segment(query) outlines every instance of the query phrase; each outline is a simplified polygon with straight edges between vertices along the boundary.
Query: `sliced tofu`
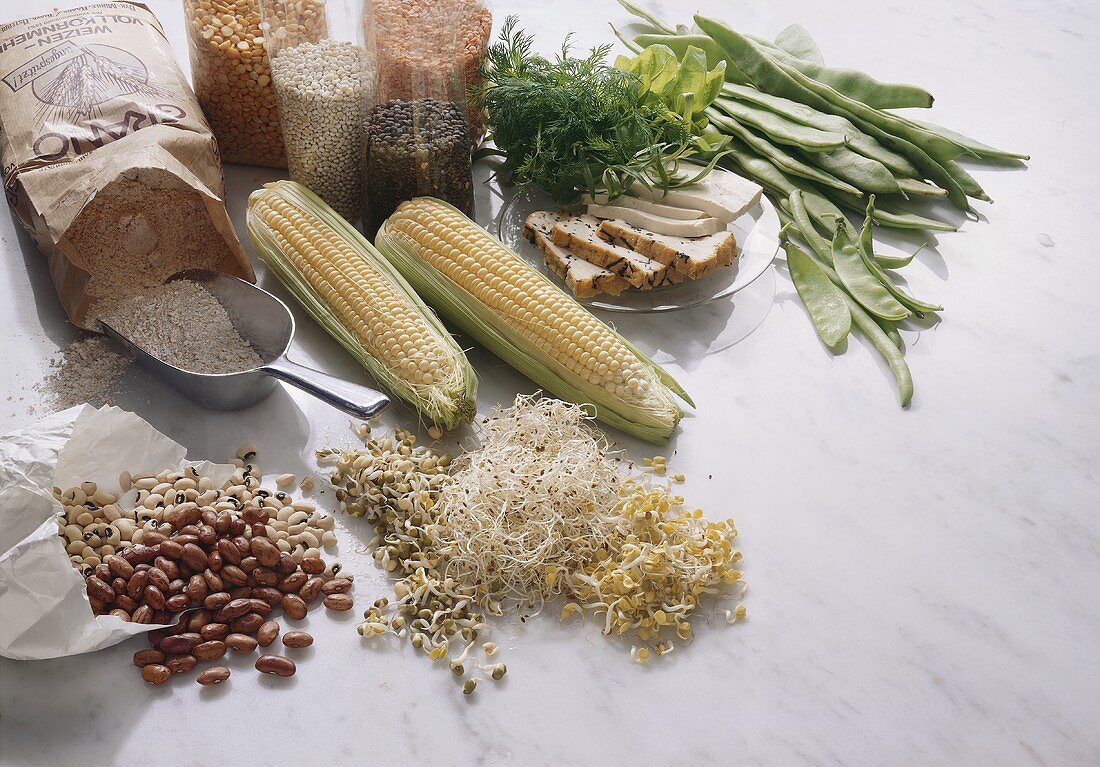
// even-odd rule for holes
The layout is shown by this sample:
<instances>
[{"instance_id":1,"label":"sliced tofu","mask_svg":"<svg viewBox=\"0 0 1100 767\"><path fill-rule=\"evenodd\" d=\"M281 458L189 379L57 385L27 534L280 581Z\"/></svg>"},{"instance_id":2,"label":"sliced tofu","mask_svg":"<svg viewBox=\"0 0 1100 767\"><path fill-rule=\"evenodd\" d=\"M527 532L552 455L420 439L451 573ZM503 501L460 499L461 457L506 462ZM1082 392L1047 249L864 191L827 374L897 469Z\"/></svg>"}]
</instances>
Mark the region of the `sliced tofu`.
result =
<instances>
[{"instance_id":1,"label":"sliced tofu","mask_svg":"<svg viewBox=\"0 0 1100 767\"><path fill-rule=\"evenodd\" d=\"M581 201L587 205L611 205L630 208L670 219L685 220L692 220L707 217L702 211L665 205L629 195L622 195L611 201L608 195L598 195L594 197L585 194Z\"/></svg>"},{"instance_id":2,"label":"sliced tofu","mask_svg":"<svg viewBox=\"0 0 1100 767\"><path fill-rule=\"evenodd\" d=\"M726 223L730 223L758 204L763 190L760 185L721 168L715 168L698 183L664 192L635 182L630 189L631 195L665 205L701 211ZM689 163L681 163L682 174L694 175L703 168Z\"/></svg>"},{"instance_id":3,"label":"sliced tofu","mask_svg":"<svg viewBox=\"0 0 1100 767\"><path fill-rule=\"evenodd\" d=\"M642 228L655 233L685 237L698 237L716 233L726 229L727 224L714 217L708 217L692 220L676 220L634 209L615 206L589 205L587 211L590 215L603 219L611 219Z\"/></svg>"},{"instance_id":4,"label":"sliced tofu","mask_svg":"<svg viewBox=\"0 0 1100 767\"><path fill-rule=\"evenodd\" d=\"M599 236L614 245L630 248L671 268L689 278L696 279L722 267L731 265L738 252L736 241L732 233L727 231L696 238L684 238L650 232L616 220L604 220L598 229Z\"/></svg>"},{"instance_id":5,"label":"sliced tofu","mask_svg":"<svg viewBox=\"0 0 1100 767\"><path fill-rule=\"evenodd\" d=\"M551 239L554 244L567 248L574 254L608 270L636 287L650 289L681 281L685 276L677 273L666 265L645 256L627 246L612 243L601 238L597 232L600 225L600 220L587 214L568 218L555 224L551 230Z\"/></svg>"},{"instance_id":6,"label":"sliced tofu","mask_svg":"<svg viewBox=\"0 0 1100 767\"><path fill-rule=\"evenodd\" d=\"M537 211L526 217L524 229L524 236L539 248L543 255L546 266L555 274L564 281L574 295L581 297L592 297L601 293L617 295L628 288L630 284L610 271L585 260L552 242L550 232L553 225L567 218L561 214L545 211Z\"/></svg>"}]
</instances>

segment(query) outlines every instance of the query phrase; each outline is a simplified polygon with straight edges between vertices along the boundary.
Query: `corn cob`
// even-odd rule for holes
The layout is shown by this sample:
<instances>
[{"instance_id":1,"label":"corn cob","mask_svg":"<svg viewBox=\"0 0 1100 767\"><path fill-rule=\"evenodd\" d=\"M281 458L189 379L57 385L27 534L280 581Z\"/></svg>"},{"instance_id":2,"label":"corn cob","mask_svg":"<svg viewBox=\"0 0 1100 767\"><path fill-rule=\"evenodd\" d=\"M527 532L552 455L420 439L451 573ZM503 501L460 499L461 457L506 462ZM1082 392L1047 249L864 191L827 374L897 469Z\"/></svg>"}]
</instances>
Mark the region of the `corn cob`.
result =
<instances>
[{"instance_id":1,"label":"corn cob","mask_svg":"<svg viewBox=\"0 0 1100 767\"><path fill-rule=\"evenodd\" d=\"M513 252L452 206L434 198L421 197L401 204L380 229L375 241L379 250L442 316L555 396L577 403L593 405L597 419L647 441L662 443L670 438L682 413L673 399L675 393L691 405L690 399L668 374Z\"/></svg>"},{"instance_id":2,"label":"corn cob","mask_svg":"<svg viewBox=\"0 0 1100 767\"><path fill-rule=\"evenodd\" d=\"M438 319L403 278L363 236L306 187L291 181L278 181L254 192L248 200L247 229L253 245L260 257L302 305L380 384L418 409L429 421L449 429L475 417L476 377L463 352Z\"/></svg>"}]
</instances>

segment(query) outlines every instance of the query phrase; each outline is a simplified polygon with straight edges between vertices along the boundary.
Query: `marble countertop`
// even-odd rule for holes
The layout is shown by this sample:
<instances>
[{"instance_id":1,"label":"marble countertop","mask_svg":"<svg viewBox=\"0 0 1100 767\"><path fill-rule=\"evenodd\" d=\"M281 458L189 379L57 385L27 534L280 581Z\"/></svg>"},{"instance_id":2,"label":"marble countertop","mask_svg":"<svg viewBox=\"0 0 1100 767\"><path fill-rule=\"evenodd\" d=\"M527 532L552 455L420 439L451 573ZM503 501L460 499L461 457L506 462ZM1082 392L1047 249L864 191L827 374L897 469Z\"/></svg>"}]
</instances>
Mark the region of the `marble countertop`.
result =
<instances>
[{"instance_id":1,"label":"marble countertop","mask_svg":"<svg viewBox=\"0 0 1100 767\"><path fill-rule=\"evenodd\" d=\"M942 325L905 335L917 393L909 411L898 409L890 373L860 340L834 358L820 346L785 274L772 272L731 303L660 318L614 318L621 330L667 362L699 404L668 451L691 503L737 522L749 591L745 624L701 626L692 646L642 668L591 625L562 624L550 615L498 623L493 635L506 651L508 679L464 698L449 675L396 643L360 644L351 613L337 620L318 611L307 622L317 641L292 680L261 679L244 665L225 688L202 690L189 680L154 689L142 684L128 660L141 639L90 655L34 663L0 660L0 765L418 764L1060 765L1100 765L1100 581L1097 466L1100 461L1100 273L1093 264L1100 199L1098 14L1092 3L857 0L828 9L807 0L743 3L697 0L700 9L766 36L797 20L813 32L831 64L864 68L885 79L918 82L938 96L932 120L1033 155L1027 170L979 169L979 179L996 201L957 234L938 235L904 274L916 292L946 305ZM135 371L117 400L189 447L191 457L226 458L241 442L256 441L267 471L303 471L318 446L353 442L344 417L304 396L283 390L249 412L206 413ZM8 215L0 217L1 433L33 423L37 382L55 348L73 338L55 298L44 261ZM612 39L606 21L628 21L613 0L543 2L492 2L497 21L514 12L548 53L570 29L583 47ZM360 606L387 592L387 581L358 550L369 532L353 520L342 524L341 560L354 569ZM533 387L499 361L475 351L482 411ZM346 376L356 372L348 357L305 319L298 344L299 356ZM231 213L240 228L246 193L275 175L249 167L228 169ZM164 22L178 57L187 60L179 0L146 0ZM0 20L50 11L54 0L4 4ZM479 184L479 219L487 224L500 200L494 185ZM415 423L408 409L394 408L385 425ZM665 1L662 16L687 16L688 6ZM653 454L652 448L625 441L633 458ZM737 343L738 329L760 325Z\"/></svg>"}]
</instances>

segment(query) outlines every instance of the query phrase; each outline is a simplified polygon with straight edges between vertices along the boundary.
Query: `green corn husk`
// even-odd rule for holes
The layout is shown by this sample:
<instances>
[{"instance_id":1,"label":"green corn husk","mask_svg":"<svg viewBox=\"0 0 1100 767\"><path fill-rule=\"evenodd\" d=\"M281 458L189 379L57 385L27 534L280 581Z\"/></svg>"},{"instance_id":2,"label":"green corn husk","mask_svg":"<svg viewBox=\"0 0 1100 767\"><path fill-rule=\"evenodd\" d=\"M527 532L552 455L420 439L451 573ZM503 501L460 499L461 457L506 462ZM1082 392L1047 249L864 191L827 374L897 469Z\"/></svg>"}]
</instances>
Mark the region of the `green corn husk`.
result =
<instances>
[{"instance_id":1,"label":"green corn husk","mask_svg":"<svg viewBox=\"0 0 1100 767\"><path fill-rule=\"evenodd\" d=\"M437 225L426 205L462 218L453 219L476 244L498 251L511 268L529 275L536 280L538 295L526 297L533 302L541 298L562 299L576 304L575 300L532 268L521 258L452 206L431 198L418 198L402 205L380 228L375 240L379 251L452 326L460 329L551 394L569 401L593 406L595 418L647 442L662 444L670 439L683 412L675 403L674 395L693 405L689 397L670 375L609 327L600 323L613 336L611 343L623 345L618 351L633 355L652 376L644 401L631 401L585 379L538 346L515 323L488 306L418 255L417 246L404 235L394 231L394 221L408 217L425 226ZM562 338L563 345L573 343Z\"/></svg>"},{"instance_id":2,"label":"green corn husk","mask_svg":"<svg viewBox=\"0 0 1100 767\"><path fill-rule=\"evenodd\" d=\"M267 184L250 196L246 220L249 237L259 257L306 310L382 386L414 407L430 422L449 430L464 422L471 422L476 414L477 377L464 353L435 314L405 280L362 234L306 187L295 182L285 180ZM445 356L452 361L450 374L430 384L408 381L367 350L352 330L348 328L279 245L271 229L257 212L257 201L279 197L308 217L312 217L314 226L319 229L328 228L335 236L344 240L400 294L412 305L428 333L444 350Z\"/></svg>"}]
</instances>

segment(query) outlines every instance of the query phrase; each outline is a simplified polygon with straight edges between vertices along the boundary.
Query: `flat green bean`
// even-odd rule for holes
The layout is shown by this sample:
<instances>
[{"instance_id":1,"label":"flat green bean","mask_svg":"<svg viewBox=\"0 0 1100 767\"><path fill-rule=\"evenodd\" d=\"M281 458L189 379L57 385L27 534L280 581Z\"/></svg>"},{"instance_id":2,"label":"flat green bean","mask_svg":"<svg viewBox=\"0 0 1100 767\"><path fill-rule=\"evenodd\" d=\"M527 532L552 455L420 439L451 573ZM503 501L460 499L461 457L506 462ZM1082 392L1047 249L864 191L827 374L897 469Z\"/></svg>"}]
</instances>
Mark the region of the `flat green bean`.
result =
<instances>
[{"instance_id":1,"label":"flat green bean","mask_svg":"<svg viewBox=\"0 0 1100 767\"><path fill-rule=\"evenodd\" d=\"M973 177L955 160L945 160L941 164L954 181L959 185L968 196L988 202L992 202L992 200Z\"/></svg>"},{"instance_id":2,"label":"flat green bean","mask_svg":"<svg viewBox=\"0 0 1100 767\"><path fill-rule=\"evenodd\" d=\"M875 198L873 194L868 201L865 219L860 234L857 249L868 272L878 279L890 294L900 303L919 317L923 317L925 313L944 311L942 306L929 303L914 298L898 287L872 256L873 252L873 224L875 208Z\"/></svg>"},{"instance_id":3,"label":"flat green bean","mask_svg":"<svg viewBox=\"0 0 1100 767\"><path fill-rule=\"evenodd\" d=\"M823 170L855 186L865 192L884 194L899 193L898 182L887 168L877 161L863 156L845 147L834 149L807 155L807 159L817 164Z\"/></svg>"},{"instance_id":4,"label":"flat green bean","mask_svg":"<svg viewBox=\"0 0 1100 767\"><path fill-rule=\"evenodd\" d=\"M885 109L908 108L927 108L932 106L934 100L931 94L922 88L913 85L881 82L867 74L857 70L841 68L831 68L819 63L794 56L777 44L752 36L747 36L750 41L756 43L765 54L782 64L795 69L805 75L834 89L848 97L874 108Z\"/></svg>"},{"instance_id":5,"label":"flat green bean","mask_svg":"<svg viewBox=\"0 0 1100 767\"><path fill-rule=\"evenodd\" d=\"M792 120L765 109L721 97L713 103L717 108L729 116L757 128L778 142L786 145L803 147L812 151L823 151L844 146L845 136L838 132L823 131Z\"/></svg>"},{"instance_id":6,"label":"flat green bean","mask_svg":"<svg viewBox=\"0 0 1100 767\"><path fill-rule=\"evenodd\" d=\"M913 394L913 382L909 368L900 349L870 315L866 313L858 303L849 296L844 296L850 310L853 323L870 341L886 362L896 379L899 393L899 400L902 407L910 405Z\"/></svg>"},{"instance_id":7,"label":"flat green bean","mask_svg":"<svg viewBox=\"0 0 1100 767\"><path fill-rule=\"evenodd\" d=\"M768 159L781 169L793 175L808 179L847 193L862 196L862 190L826 172L809 165L746 128L736 121L715 110L708 108L705 113L712 124L727 134L735 136L759 154Z\"/></svg>"},{"instance_id":8,"label":"flat green bean","mask_svg":"<svg viewBox=\"0 0 1100 767\"><path fill-rule=\"evenodd\" d=\"M852 318L844 294L815 263L812 258L792 243L787 237L783 236L780 240L786 254L788 269L797 292L809 314L814 328L821 341L830 347L837 347L850 333Z\"/></svg>"},{"instance_id":9,"label":"flat green bean","mask_svg":"<svg viewBox=\"0 0 1100 767\"><path fill-rule=\"evenodd\" d=\"M957 147L946 140L927 132L920 136L920 129L893 115L874 109L844 96L833 89L771 59L749 40L720 22L696 14L696 23L725 50L729 59L744 72L757 87L770 93L800 101L820 110L845 117L887 146L901 152L911 159L924 176L931 179L948 190L950 199L961 209L968 209L966 196L945 170L915 143L905 138L912 137L928 144L951 146L954 150L947 153L957 157ZM899 130L898 136L888 132L887 128Z\"/></svg>"},{"instance_id":10,"label":"flat green bean","mask_svg":"<svg viewBox=\"0 0 1100 767\"><path fill-rule=\"evenodd\" d=\"M956 227L950 223L895 208L886 204L881 204L875 208L875 222L884 226L901 229L926 229L936 231L957 231ZM826 190L818 189L819 193L828 198L835 204L846 208L860 214L865 213L865 203L859 198L832 189Z\"/></svg>"},{"instance_id":11,"label":"flat green bean","mask_svg":"<svg viewBox=\"0 0 1100 767\"><path fill-rule=\"evenodd\" d=\"M904 353L904 342L897 326L899 323L872 316L871 319L876 323L891 342L900 350Z\"/></svg>"},{"instance_id":12,"label":"flat green bean","mask_svg":"<svg viewBox=\"0 0 1100 767\"><path fill-rule=\"evenodd\" d=\"M626 10L633 15L645 21L653 27L667 34L672 35L678 34L676 29L657 18L642 8L634 4L628 0L618 0L619 4Z\"/></svg>"},{"instance_id":13,"label":"flat green bean","mask_svg":"<svg viewBox=\"0 0 1100 767\"><path fill-rule=\"evenodd\" d=\"M944 197L948 194L946 190L923 181L920 181L914 178L898 178L897 182L900 192L907 196L940 197Z\"/></svg>"},{"instance_id":14,"label":"flat green bean","mask_svg":"<svg viewBox=\"0 0 1100 767\"><path fill-rule=\"evenodd\" d=\"M750 104L819 130L839 133L845 136L848 146L866 157L877 160L887 167L897 177L916 177L920 175L918 169L904 156L887 148L872 137L860 130L848 119L829 113L819 111L797 101L766 93L750 85L741 85L727 82L722 89L723 96L746 104Z\"/></svg>"},{"instance_id":15,"label":"flat green bean","mask_svg":"<svg viewBox=\"0 0 1100 767\"><path fill-rule=\"evenodd\" d=\"M774 44L778 47L794 57L823 66L824 60L820 49L816 42L807 30L799 24L792 24L779 32L775 39Z\"/></svg>"},{"instance_id":16,"label":"flat green bean","mask_svg":"<svg viewBox=\"0 0 1100 767\"><path fill-rule=\"evenodd\" d=\"M937 134L949 140L983 160L1004 162L1030 159L1030 155L997 149L967 136L935 124L909 117L910 121L929 131Z\"/></svg>"},{"instance_id":17,"label":"flat green bean","mask_svg":"<svg viewBox=\"0 0 1100 767\"><path fill-rule=\"evenodd\" d=\"M893 296L880 281L869 271L862 258L859 247L854 243L843 223L838 222L833 241L832 252L834 269L848 291L868 312L887 320L902 320L910 315L910 311Z\"/></svg>"},{"instance_id":18,"label":"flat green bean","mask_svg":"<svg viewBox=\"0 0 1100 767\"><path fill-rule=\"evenodd\" d=\"M832 244L820 234L814 225L806 208L802 190L793 190L787 198L789 212L796 226L811 249L827 264L832 265Z\"/></svg>"}]
</instances>

